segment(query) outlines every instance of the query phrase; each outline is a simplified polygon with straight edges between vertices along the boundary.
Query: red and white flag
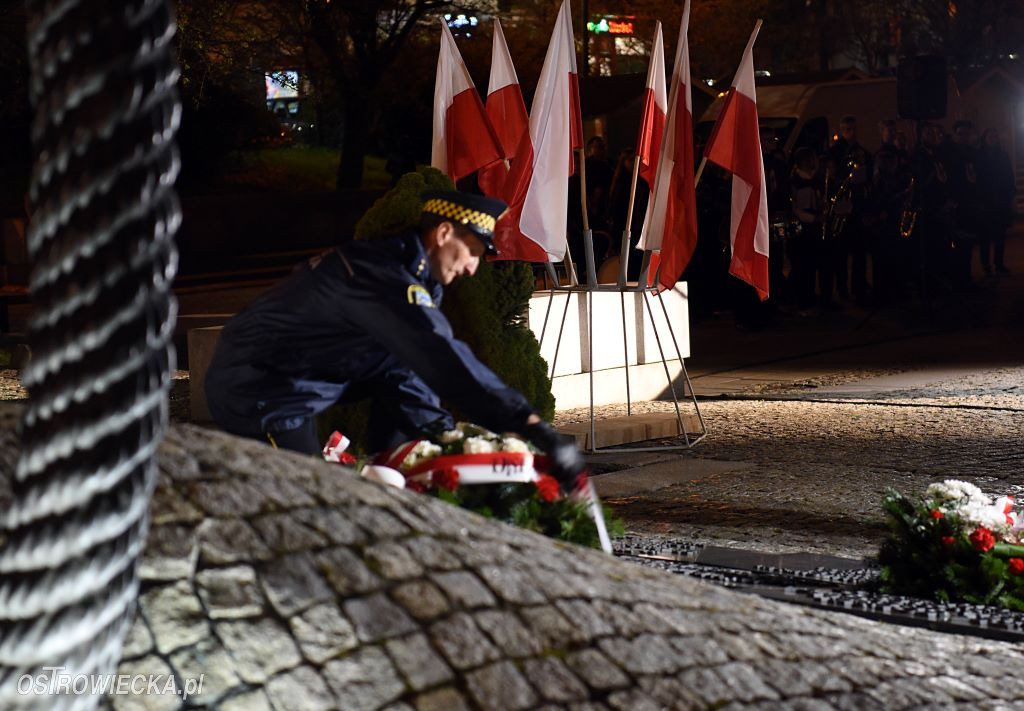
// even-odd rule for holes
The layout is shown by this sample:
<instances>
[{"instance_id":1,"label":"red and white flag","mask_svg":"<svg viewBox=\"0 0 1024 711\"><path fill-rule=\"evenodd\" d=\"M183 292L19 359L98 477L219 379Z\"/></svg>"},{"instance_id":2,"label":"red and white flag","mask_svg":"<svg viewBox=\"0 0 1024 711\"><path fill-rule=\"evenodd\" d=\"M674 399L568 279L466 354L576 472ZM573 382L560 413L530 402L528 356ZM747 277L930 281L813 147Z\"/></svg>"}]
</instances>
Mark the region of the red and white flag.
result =
<instances>
[{"instance_id":1,"label":"red and white flag","mask_svg":"<svg viewBox=\"0 0 1024 711\"><path fill-rule=\"evenodd\" d=\"M730 273L753 286L763 301L769 297L768 263L769 247L769 227L766 184L759 134L752 49L761 25L759 20L747 45L720 115L714 127L705 152L706 158L733 174L730 237L732 253Z\"/></svg>"},{"instance_id":2,"label":"red and white flag","mask_svg":"<svg viewBox=\"0 0 1024 711\"><path fill-rule=\"evenodd\" d=\"M661 146L656 175L638 248L652 252L651 277L657 270L659 290L672 289L692 258L697 243L697 228L694 171L693 121L688 34L690 4L689 0L684 5L668 101L665 136Z\"/></svg>"},{"instance_id":3,"label":"red and white flag","mask_svg":"<svg viewBox=\"0 0 1024 711\"><path fill-rule=\"evenodd\" d=\"M530 112L529 131L522 136L502 197L511 207L496 229L495 241L502 259L517 259L527 261L558 261L564 257L566 250L566 223L568 204L568 178L574 172L573 151L582 147L582 129L575 50L570 13L569 0L564 0L552 34Z\"/></svg>"},{"instance_id":4,"label":"red and white flag","mask_svg":"<svg viewBox=\"0 0 1024 711\"><path fill-rule=\"evenodd\" d=\"M454 182L503 158L500 144L446 22L441 18L442 31L435 83L432 152L431 165L450 176Z\"/></svg>"},{"instance_id":5,"label":"red and white flag","mask_svg":"<svg viewBox=\"0 0 1024 711\"><path fill-rule=\"evenodd\" d=\"M504 157L508 160L514 159L521 139L529 127L529 119L517 77L499 20L495 18L490 75L486 103L486 111L501 145ZM478 180L481 190L488 196L501 198L508 173L506 162L499 162L480 170Z\"/></svg>"},{"instance_id":6,"label":"red and white flag","mask_svg":"<svg viewBox=\"0 0 1024 711\"><path fill-rule=\"evenodd\" d=\"M636 155L640 159L639 170L639 177L644 179L653 189L664 134L668 103L665 79L664 50L661 21L657 23L648 70L641 122L637 140Z\"/></svg>"}]
</instances>

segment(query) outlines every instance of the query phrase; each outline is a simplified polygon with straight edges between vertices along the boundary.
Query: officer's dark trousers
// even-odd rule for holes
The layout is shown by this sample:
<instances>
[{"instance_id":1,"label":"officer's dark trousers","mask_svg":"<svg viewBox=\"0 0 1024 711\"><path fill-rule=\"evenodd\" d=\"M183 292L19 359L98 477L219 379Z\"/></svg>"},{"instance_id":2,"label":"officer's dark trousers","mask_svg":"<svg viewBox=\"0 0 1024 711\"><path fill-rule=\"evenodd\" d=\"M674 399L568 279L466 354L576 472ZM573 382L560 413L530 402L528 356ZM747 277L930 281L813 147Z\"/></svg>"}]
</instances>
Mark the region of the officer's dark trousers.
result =
<instances>
[{"instance_id":1,"label":"officer's dark trousers","mask_svg":"<svg viewBox=\"0 0 1024 711\"><path fill-rule=\"evenodd\" d=\"M284 449L312 455L322 453L322 447L317 436L315 423L312 419L307 421L301 426L291 430L284 430L266 434L267 438L275 448Z\"/></svg>"}]
</instances>

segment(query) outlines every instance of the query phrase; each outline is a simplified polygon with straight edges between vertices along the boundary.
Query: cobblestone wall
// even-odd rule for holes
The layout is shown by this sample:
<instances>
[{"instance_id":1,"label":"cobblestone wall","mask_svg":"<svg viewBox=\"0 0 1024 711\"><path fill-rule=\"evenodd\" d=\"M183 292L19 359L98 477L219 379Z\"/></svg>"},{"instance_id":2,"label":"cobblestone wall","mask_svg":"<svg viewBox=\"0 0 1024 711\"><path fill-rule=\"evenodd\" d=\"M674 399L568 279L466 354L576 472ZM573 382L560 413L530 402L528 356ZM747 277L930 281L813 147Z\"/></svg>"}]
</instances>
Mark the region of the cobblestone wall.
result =
<instances>
[{"instance_id":1,"label":"cobblestone wall","mask_svg":"<svg viewBox=\"0 0 1024 711\"><path fill-rule=\"evenodd\" d=\"M349 710L572 709L749 708L904 708L932 704L994 709L1024 702L1024 687L1008 682L1024 673L1024 654L1012 645L897 627L775 603L647 569L490 522L429 498L360 481L341 468L183 425L173 430L161 449L161 480L153 502L153 524L143 565L139 615L123 651L122 674L174 674L183 680L205 674L202 696L188 700L231 711L340 709ZM182 700L174 696L110 696L112 708L179 709ZM2 479L11 475L13 411L0 410L3 437Z\"/></svg>"}]
</instances>

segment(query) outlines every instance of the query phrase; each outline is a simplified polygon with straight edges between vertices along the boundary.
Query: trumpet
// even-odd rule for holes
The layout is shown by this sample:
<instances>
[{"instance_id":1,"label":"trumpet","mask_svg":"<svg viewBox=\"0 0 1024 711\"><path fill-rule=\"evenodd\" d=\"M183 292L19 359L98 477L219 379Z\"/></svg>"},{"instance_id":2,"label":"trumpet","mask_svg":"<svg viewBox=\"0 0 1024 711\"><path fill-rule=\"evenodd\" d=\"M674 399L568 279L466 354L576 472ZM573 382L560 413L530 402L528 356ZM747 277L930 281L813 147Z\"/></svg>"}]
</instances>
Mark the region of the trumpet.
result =
<instances>
[{"instance_id":1,"label":"trumpet","mask_svg":"<svg viewBox=\"0 0 1024 711\"><path fill-rule=\"evenodd\" d=\"M918 211L913 208L913 200L915 187L916 177L912 176L904 198L903 206L900 214L898 227L900 237L907 240L912 234L915 227L918 215Z\"/></svg>"},{"instance_id":2,"label":"trumpet","mask_svg":"<svg viewBox=\"0 0 1024 711\"><path fill-rule=\"evenodd\" d=\"M861 165L856 159L852 159L848 164L849 171L838 187L834 195L829 199L824 221L824 228L822 234L822 239L827 240L837 237L841 234L851 211L849 207L837 211L837 204L847 202L850 196L851 186L854 176ZM826 179L826 191L828 181Z\"/></svg>"}]
</instances>

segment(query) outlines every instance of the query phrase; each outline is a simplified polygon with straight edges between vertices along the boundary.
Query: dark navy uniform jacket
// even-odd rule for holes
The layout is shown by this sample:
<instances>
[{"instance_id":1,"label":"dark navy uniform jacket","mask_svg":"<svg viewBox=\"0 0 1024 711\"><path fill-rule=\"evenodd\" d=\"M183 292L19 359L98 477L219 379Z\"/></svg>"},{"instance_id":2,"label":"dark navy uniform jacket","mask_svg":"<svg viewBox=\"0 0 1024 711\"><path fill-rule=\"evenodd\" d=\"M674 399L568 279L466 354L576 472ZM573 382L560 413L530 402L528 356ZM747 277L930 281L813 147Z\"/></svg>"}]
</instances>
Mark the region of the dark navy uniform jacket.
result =
<instances>
[{"instance_id":1,"label":"dark navy uniform jacket","mask_svg":"<svg viewBox=\"0 0 1024 711\"><path fill-rule=\"evenodd\" d=\"M467 345L453 337L450 324L438 308L442 293L441 285L431 277L429 261L418 234L412 232L378 241L347 243L308 263L232 319L223 329L205 384L209 408L216 422L227 430L245 436L295 429L339 400L372 397L371 432L377 434L376 449L410 439L425 428L452 427L451 415L441 407L438 395L459 408L468 418L495 431L518 431L533 411L523 395L507 386L475 357Z\"/></svg>"}]
</instances>

